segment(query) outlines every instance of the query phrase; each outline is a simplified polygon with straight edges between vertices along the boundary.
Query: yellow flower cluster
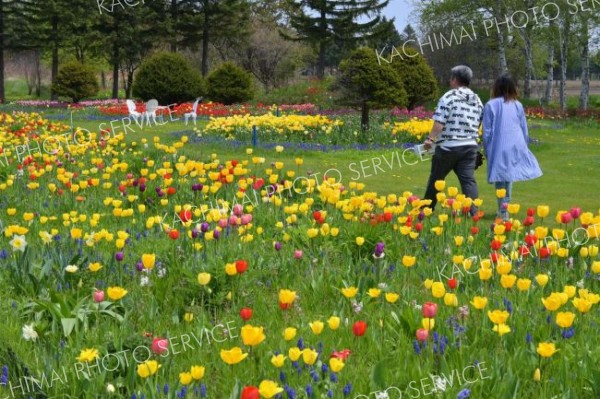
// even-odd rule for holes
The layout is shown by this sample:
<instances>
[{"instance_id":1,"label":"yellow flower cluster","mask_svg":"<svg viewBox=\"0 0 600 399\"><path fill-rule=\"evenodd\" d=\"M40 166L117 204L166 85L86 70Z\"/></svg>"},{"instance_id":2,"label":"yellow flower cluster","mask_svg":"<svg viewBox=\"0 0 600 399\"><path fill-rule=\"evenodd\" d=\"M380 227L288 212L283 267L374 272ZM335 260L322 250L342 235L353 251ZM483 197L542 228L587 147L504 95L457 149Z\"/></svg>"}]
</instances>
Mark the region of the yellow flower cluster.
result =
<instances>
[{"instance_id":1,"label":"yellow flower cluster","mask_svg":"<svg viewBox=\"0 0 600 399\"><path fill-rule=\"evenodd\" d=\"M224 132L232 134L237 130L251 131L254 126L263 131L276 132L280 134L295 132L307 134L311 131L319 130L326 134L330 134L333 128L344 123L340 120L333 120L321 115L290 115L276 116L271 113L255 116L249 114L226 117L212 118L205 128L203 132Z\"/></svg>"}]
</instances>

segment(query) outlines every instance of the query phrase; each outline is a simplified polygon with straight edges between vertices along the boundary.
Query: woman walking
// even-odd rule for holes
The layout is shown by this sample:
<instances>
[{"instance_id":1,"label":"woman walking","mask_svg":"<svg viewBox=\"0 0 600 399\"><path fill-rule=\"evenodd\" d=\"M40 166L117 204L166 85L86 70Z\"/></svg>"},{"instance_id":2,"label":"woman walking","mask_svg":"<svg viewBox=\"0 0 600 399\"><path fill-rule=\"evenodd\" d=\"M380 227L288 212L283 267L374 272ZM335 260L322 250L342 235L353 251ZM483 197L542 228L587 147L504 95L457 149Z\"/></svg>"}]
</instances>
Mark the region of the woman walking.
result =
<instances>
[{"instance_id":1,"label":"woman walking","mask_svg":"<svg viewBox=\"0 0 600 399\"><path fill-rule=\"evenodd\" d=\"M542 172L535 157L528 148L528 129L523 105L517 100L518 95L515 83L508 75L503 75L495 81L492 91L491 99L485 106L483 116L483 139L484 149L487 160L487 174L489 183L494 183L496 189L505 189L505 197L498 199L498 217L504 220L508 219L507 206L512 196L512 183L516 181L522 181L534 179L541 176Z\"/></svg>"}]
</instances>

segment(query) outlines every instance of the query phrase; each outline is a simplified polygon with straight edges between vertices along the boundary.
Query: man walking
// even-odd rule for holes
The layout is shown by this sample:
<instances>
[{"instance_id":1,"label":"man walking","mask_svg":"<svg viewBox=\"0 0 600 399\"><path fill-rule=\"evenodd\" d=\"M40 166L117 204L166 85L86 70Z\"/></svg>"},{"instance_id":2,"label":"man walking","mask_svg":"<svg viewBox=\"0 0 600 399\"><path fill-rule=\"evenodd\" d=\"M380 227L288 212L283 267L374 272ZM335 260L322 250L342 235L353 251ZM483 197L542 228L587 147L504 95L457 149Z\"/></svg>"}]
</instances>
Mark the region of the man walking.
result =
<instances>
[{"instance_id":1,"label":"man walking","mask_svg":"<svg viewBox=\"0 0 600 399\"><path fill-rule=\"evenodd\" d=\"M433 117L435 123L430 134L424 142L424 148L429 149L435 144L435 150L432 158L431 171L424 198L432 201L430 206L433 210L437 202L435 184L436 180L444 180L450 171L454 171L460 182L463 194L472 199L478 198L478 187L474 176L478 151L478 132L483 116L483 105L480 99L469 87L473 74L472 70L466 66L460 65L451 69L451 89L442 96Z\"/></svg>"}]
</instances>

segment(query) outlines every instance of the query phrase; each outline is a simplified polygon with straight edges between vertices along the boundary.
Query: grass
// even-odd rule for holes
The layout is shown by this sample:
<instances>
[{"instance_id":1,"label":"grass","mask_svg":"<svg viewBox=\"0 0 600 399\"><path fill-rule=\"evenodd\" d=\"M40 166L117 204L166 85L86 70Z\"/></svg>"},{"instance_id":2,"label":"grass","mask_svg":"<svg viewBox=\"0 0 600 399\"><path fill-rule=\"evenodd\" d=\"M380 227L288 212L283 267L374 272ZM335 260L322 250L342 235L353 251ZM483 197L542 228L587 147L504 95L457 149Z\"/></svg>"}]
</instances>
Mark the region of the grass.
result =
<instances>
[{"instance_id":1,"label":"grass","mask_svg":"<svg viewBox=\"0 0 600 399\"><path fill-rule=\"evenodd\" d=\"M530 120L530 137L540 142L530 146L545 174L537 180L515 183L513 190L514 201L525 207L534 207L539 204L546 204L555 210L578 206L592 211L598 207L597 188L593 176L600 166L600 129L594 121L574 120L556 122L550 121ZM341 174L343 184L359 179L366 184L368 189L380 194L399 193L410 191L423 196L430 169L429 158L420 159L408 152L403 160L401 148L363 151L351 150L324 152L287 148L275 158L287 165L294 165L296 156L305 159L299 175L306 175L310 172L324 174L330 169L337 169L339 173L332 170L330 174L335 177ZM141 130L136 125L136 131L128 131L128 141L139 141L143 138L150 139L157 134L164 143L174 142L180 135L185 134L192 138L195 134L191 125L186 126L180 120L160 126L154 126ZM223 139L215 142L189 143L182 150L183 154L207 158L214 152L227 159L235 159L241 157L246 148L252 148L252 142L237 148ZM484 208L491 214L495 206L495 191L492 185L487 183L485 163L476 173L481 197L484 201ZM93 131L99 131L102 122L108 127L108 121L91 121L82 119L74 119L74 125ZM276 151L262 142L258 144L254 155L272 154ZM448 185L459 185L458 179L452 172L447 179ZM200 121L196 128L200 130L205 122ZM382 165L375 172L373 163ZM53 112L48 118L59 116ZM55 119L67 123L64 119Z\"/></svg>"}]
</instances>

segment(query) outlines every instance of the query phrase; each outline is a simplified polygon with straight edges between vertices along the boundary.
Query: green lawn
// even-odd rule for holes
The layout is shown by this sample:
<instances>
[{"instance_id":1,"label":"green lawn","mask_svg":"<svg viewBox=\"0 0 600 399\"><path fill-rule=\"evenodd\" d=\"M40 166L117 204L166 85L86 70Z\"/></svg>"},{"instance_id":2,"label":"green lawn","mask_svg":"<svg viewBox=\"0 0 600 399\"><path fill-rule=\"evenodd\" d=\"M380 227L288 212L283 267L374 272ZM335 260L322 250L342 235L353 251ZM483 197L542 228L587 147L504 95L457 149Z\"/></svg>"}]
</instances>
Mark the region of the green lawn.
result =
<instances>
[{"instance_id":1,"label":"green lawn","mask_svg":"<svg viewBox=\"0 0 600 399\"><path fill-rule=\"evenodd\" d=\"M516 183L513 189L514 202L520 203L524 207L534 207L539 204L548 204L554 212L576 206L588 211L597 211L600 206L598 198L600 183L597 178L600 165L600 127L597 122L576 120L562 121L551 121L529 120L530 136L540 142L529 146L537 158L544 173L542 177L532 181ZM290 169L296 169L294 161L297 156L305 159L298 175L305 175L310 171L322 175L333 167L340 172L330 171L332 177L341 175L343 182L348 183L357 179L360 173L360 181L365 183L368 189L383 194L411 191L418 195L423 195L430 168L429 158L420 159L407 151L403 160L401 148L364 151L355 150L333 151L327 152L286 149L281 154L270 148L265 148L260 141L253 155L266 157L268 161L282 161ZM195 134L192 130L192 125L185 126L182 121L174 121L161 126L145 127L142 131L137 125L134 132L128 131L128 140L138 141L145 137L150 139L155 135L160 136L162 142L174 142L184 131L190 138ZM250 141L246 147L235 147L224 140L216 143L189 143L181 152L203 157L216 153L222 159L247 159L244 149L253 147ZM495 191L492 185L487 183L485 165L476 172L481 196L484 201L484 210L488 213L495 213ZM74 125L98 132L101 121L74 120ZM452 172L447 179L449 185L458 185L458 180ZM205 122L199 122L196 129L200 130ZM376 174L373 164L380 165Z\"/></svg>"}]
</instances>

